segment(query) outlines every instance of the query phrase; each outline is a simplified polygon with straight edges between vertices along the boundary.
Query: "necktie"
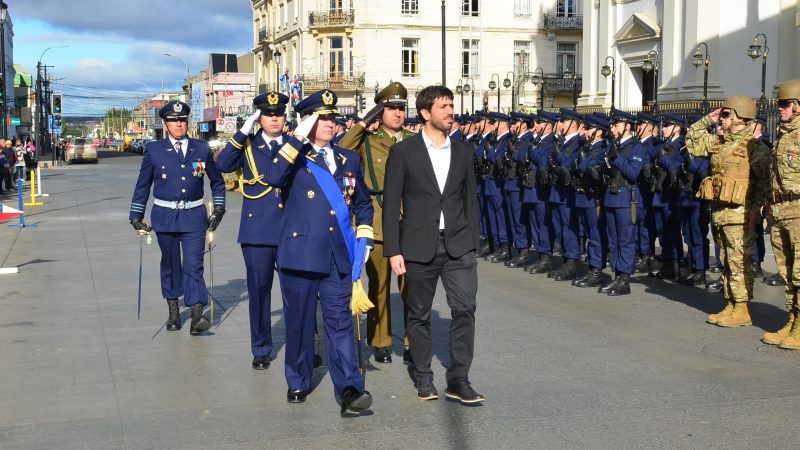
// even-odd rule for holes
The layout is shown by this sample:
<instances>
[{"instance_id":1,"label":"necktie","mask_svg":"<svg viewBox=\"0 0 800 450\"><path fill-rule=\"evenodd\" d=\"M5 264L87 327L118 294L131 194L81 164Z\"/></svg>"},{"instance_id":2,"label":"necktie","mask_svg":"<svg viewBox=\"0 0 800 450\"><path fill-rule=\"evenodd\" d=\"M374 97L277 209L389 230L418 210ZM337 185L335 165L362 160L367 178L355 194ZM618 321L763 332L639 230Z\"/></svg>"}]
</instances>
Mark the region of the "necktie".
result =
<instances>
[{"instance_id":1,"label":"necktie","mask_svg":"<svg viewBox=\"0 0 800 450\"><path fill-rule=\"evenodd\" d=\"M327 154L326 150L323 148L318 151L318 154L322 157L325 164L328 169L332 174L334 170L331 170L331 166L327 158Z\"/></svg>"},{"instance_id":2,"label":"necktie","mask_svg":"<svg viewBox=\"0 0 800 450\"><path fill-rule=\"evenodd\" d=\"M275 140L270 140L269 144L270 148L273 152L277 150L279 146L278 142Z\"/></svg>"},{"instance_id":3,"label":"necktie","mask_svg":"<svg viewBox=\"0 0 800 450\"><path fill-rule=\"evenodd\" d=\"M176 143L175 141L175 148L179 155L183 157L185 155L183 152L182 147L182 143L181 141L177 141Z\"/></svg>"}]
</instances>

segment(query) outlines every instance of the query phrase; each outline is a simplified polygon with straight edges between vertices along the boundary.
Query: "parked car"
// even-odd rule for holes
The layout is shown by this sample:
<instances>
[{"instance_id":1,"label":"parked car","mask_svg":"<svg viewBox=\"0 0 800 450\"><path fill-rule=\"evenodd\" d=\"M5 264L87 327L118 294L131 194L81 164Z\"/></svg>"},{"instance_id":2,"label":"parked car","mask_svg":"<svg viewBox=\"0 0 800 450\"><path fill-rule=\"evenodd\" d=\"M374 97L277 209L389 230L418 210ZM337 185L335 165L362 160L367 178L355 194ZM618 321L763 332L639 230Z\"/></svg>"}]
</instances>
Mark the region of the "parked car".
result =
<instances>
[{"instance_id":1,"label":"parked car","mask_svg":"<svg viewBox=\"0 0 800 450\"><path fill-rule=\"evenodd\" d=\"M64 158L67 164L71 164L76 161L84 161L91 162L96 164L98 162L97 153L97 145L89 138L73 138L67 143Z\"/></svg>"},{"instance_id":2,"label":"parked car","mask_svg":"<svg viewBox=\"0 0 800 450\"><path fill-rule=\"evenodd\" d=\"M143 148L141 145L142 139L135 139L131 140L129 145L130 149L131 152L140 154L143 153Z\"/></svg>"}]
</instances>

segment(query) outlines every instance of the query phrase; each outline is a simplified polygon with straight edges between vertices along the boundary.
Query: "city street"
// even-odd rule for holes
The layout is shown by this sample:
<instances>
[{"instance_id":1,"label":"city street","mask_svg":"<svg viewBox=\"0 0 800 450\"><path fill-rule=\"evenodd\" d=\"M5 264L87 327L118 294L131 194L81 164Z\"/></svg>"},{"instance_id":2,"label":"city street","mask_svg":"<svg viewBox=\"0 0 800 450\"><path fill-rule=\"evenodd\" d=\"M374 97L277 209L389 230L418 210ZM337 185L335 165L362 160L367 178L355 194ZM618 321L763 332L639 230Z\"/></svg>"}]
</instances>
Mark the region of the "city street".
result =
<instances>
[{"instance_id":1,"label":"city street","mask_svg":"<svg viewBox=\"0 0 800 450\"><path fill-rule=\"evenodd\" d=\"M144 244L141 319L137 320L137 288L140 242L127 220L141 155L100 150L100 163L66 166L42 170L44 205L26 209L29 228L0 227L0 267L19 267L19 275L0 275L0 449L215 448L407 449L412 448L494 449L512 448L796 448L800 434L794 421L800 414L800 352L785 351L759 342L762 332L779 328L786 318L782 288L756 282L752 311L754 326L727 330L704 322L706 315L723 309L723 295L638 275L633 278L631 296L610 297L489 262L480 261L475 359L470 374L474 388L487 398L483 406L467 407L444 399L449 313L441 284L434 303L434 372L439 401L419 401L402 361L402 308L399 294L393 295L394 363L375 365L365 344L366 383L374 398L372 410L357 418L341 418L325 366L315 370L316 387L304 404L287 404L283 365L284 329L277 276L273 289L274 360L268 371L251 370L247 294L241 250L236 242L242 201L239 193L228 193L227 213L215 236L213 285L219 304L210 333L196 338L189 335L189 309L183 308L184 329L173 333L162 329L168 311L159 289L159 250L154 237L152 245ZM762 267L771 275L776 270L771 248ZM17 208L16 196L0 198L5 205ZM206 282L213 280L206 255Z\"/></svg>"}]
</instances>

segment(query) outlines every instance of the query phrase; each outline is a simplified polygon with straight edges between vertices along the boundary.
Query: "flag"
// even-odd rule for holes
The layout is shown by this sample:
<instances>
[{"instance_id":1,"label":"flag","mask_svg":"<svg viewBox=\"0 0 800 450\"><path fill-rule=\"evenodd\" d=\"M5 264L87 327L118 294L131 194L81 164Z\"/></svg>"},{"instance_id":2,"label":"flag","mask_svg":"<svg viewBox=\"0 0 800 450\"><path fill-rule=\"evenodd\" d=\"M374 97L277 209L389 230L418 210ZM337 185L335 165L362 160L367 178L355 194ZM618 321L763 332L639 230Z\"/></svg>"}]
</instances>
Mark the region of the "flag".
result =
<instances>
[{"instance_id":1,"label":"flag","mask_svg":"<svg viewBox=\"0 0 800 450\"><path fill-rule=\"evenodd\" d=\"M24 214L22 211L4 205L0 205L0 222L2 222L16 218Z\"/></svg>"},{"instance_id":2,"label":"flag","mask_svg":"<svg viewBox=\"0 0 800 450\"><path fill-rule=\"evenodd\" d=\"M289 79L288 72L284 72L284 73L280 78L280 89L282 93L287 94L288 94L289 83Z\"/></svg>"}]
</instances>

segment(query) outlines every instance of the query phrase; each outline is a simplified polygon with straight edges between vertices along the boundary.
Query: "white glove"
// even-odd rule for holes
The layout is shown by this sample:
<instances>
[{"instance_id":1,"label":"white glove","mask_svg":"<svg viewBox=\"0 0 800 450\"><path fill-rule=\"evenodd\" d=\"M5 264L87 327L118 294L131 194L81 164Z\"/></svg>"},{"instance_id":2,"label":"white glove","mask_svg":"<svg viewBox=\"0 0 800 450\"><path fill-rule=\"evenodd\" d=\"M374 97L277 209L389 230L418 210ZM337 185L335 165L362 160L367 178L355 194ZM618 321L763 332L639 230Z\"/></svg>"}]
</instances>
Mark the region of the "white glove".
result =
<instances>
[{"instance_id":1,"label":"white glove","mask_svg":"<svg viewBox=\"0 0 800 450\"><path fill-rule=\"evenodd\" d=\"M249 135L253 128L255 123L259 120L261 113L260 109L249 117L244 123L240 130L244 135Z\"/></svg>"},{"instance_id":2,"label":"white glove","mask_svg":"<svg viewBox=\"0 0 800 450\"><path fill-rule=\"evenodd\" d=\"M371 250L372 252L373 247L371 246L367 246L365 247L364 258L364 263L366 264L369 259L370 255Z\"/></svg>"},{"instance_id":3,"label":"white glove","mask_svg":"<svg viewBox=\"0 0 800 450\"><path fill-rule=\"evenodd\" d=\"M301 121L295 129L294 136L301 141L309 137L310 133L316 122L319 116L315 114L311 114Z\"/></svg>"}]
</instances>

